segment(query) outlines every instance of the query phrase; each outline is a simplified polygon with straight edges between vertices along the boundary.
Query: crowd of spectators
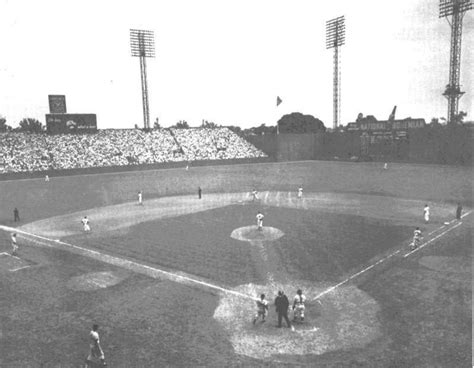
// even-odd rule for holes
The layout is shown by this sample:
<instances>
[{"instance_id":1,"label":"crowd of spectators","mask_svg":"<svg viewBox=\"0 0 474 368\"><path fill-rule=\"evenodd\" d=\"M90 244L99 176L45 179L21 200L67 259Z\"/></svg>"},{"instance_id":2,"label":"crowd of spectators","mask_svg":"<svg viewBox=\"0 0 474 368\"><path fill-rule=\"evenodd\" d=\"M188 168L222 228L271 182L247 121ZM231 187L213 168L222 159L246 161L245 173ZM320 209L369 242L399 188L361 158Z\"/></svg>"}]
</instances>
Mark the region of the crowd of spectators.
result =
<instances>
[{"instance_id":1,"label":"crowd of spectators","mask_svg":"<svg viewBox=\"0 0 474 368\"><path fill-rule=\"evenodd\" d=\"M200 160L212 160L257 157L265 157L266 155L244 139L240 137L227 128L198 128L194 129L171 129L184 154L187 161Z\"/></svg>"},{"instance_id":2,"label":"crowd of spectators","mask_svg":"<svg viewBox=\"0 0 474 368\"><path fill-rule=\"evenodd\" d=\"M15 132L0 133L0 171L7 172L26 172L97 167L133 165L183 161L262 157L266 155L226 128L211 129L158 129L147 132L136 129L121 130L117 129L100 130L93 134L66 134L52 135Z\"/></svg>"}]
</instances>

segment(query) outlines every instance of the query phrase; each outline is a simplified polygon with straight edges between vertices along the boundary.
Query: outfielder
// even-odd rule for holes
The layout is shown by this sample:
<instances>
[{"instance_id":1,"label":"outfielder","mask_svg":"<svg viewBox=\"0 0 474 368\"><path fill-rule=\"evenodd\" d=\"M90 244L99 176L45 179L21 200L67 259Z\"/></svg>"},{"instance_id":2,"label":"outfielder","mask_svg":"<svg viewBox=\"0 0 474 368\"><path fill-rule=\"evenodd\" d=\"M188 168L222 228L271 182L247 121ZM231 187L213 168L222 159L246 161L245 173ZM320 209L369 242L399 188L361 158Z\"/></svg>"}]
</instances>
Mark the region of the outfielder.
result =
<instances>
[{"instance_id":1,"label":"outfielder","mask_svg":"<svg viewBox=\"0 0 474 368\"><path fill-rule=\"evenodd\" d=\"M298 199L301 199L303 194L303 189L301 185L298 189L298 191L297 195Z\"/></svg>"},{"instance_id":2,"label":"outfielder","mask_svg":"<svg viewBox=\"0 0 474 368\"><path fill-rule=\"evenodd\" d=\"M139 191L138 194L138 205L143 205L142 195L142 191Z\"/></svg>"}]
</instances>

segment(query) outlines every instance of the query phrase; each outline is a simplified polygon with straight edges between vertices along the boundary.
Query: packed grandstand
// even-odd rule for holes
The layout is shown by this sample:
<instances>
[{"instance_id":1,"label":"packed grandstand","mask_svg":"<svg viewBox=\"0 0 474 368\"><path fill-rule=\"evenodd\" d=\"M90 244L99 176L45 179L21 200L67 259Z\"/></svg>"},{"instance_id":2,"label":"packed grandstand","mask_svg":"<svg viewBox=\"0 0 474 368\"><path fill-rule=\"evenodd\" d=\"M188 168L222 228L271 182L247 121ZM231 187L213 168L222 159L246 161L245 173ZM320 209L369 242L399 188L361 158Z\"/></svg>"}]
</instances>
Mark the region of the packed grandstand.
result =
<instances>
[{"instance_id":1,"label":"packed grandstand","mask_svg":"<svg viewBox=\"0 0 474 368\"><path fill-rule=\"evenodd\" d=\"M148 132L136 129L121 130L115 129L100 130L93 134L66 134L54 135L14 132L0 133L0 168L4 173L13 172L26 172L83 168L148 164L185 161L236 159L266 157L266 154L227 128L217 128L175 129L154 129Z\"/></svg>"}]
</instances>

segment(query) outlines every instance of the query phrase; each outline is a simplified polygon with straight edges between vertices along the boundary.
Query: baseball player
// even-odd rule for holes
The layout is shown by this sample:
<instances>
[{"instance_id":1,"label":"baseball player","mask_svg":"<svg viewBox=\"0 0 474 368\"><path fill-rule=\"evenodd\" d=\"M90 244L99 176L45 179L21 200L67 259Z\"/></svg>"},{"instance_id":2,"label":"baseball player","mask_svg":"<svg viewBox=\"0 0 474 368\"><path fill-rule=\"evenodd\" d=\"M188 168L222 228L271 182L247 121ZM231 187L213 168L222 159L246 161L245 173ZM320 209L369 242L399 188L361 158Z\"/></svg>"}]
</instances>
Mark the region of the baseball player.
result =
<instances>
[{"instance_id":1,"label":"baseball player","mask_svg":"<svg viewBox=\"0 0 474 368\"><path fill-rule=\"evenodd\" d=\"M430 218L430 209L428 205L429 204L425 204L425 206L423 210L424 214L424 217L425 223L428 223Z\"/></svg>"},{"instance_id":2,"label":"baseball player","mask_svg":"<svg viewBox=\"0 0 474 368\"><path fill-rule=\"evenodd\" d=\"M143 205L142 191L139 191L138 194L138 205Z\"/></svg>"},{"instance_id":3,"label":"baseball player","mask_svg":"<svg viewBox=\"0 0 474 368\"><path fill-rule=\"evenodd\" d=\"M414 232L413 240L411 244L411 248L414 249L415 249L420 245L421 241L423 238L421 230L417 227Z\"/></svg>"},{"instance_id":4,"label":"baseball player","mask_svg":"<svg viewBox=\"0 0 474 368\"><path fill-rule=\"evenodd\" d=\"M81 220L81 224L82 222L84 232L90 232L91 230L89 223L89 218L88 220L87 216L83 216L85 217Z\"/></svg>"},{"instance_id":5,"label":"baseball player","mask_svg":"<svg viewBox=\"0 0 474 368\"><path fill-rule=\"evenodd\" d=\"M254 189L252 192L252 200L255 201L255 200L259 200L258 194L257 190Z\"/></svg>"},{"instance_id":6,"label":"baseball player","mask_svg":"<svg viewBox=\"0 0 474 368\"><path fill-rule=\"evenodd\" d=\"M264 215L259 211L256 216L257 222L257 229L260 231L262 231L263 227L263 221Z\"/></svg>"},{"instance_id":7,"label":"baseball player","mask_svg":"<svg viewBox=\"0 0 474 368\"><path fill-rule=\"evenodd\" d=\"M463 209L461 203L458 202L457 204L456 211L456 218L457 220L461 220L462 216L462 211Z\"/></svg>"},{"instance_id":8,"label":"baseball player","mask_svg":"<svg viewBox=\"0 0 474 368\"><path fill-rule=\"evenodd\" d=\"M254 325L260 316L262 320L262 323L266 321L266 316L268 312L268 303L266 299L265 298L265 294L260 294L260 299L256 301L257 307L257 312L253 320Z\"/></svg>"},{"instance_id":9,"label":"baseball player","mask_svg":"<svg viewBox=\"0 0 474 368\"><path fill-rule=\"evenodd\" d=\"M298 191L297 195L298 199L301 199L303 194L303 189L301 185L298 189Z\"/></svg>"},{"instance_id":10,"label":"baseball player","mask_svg":"<svg viewBox=\"0 0 474 368\"><path fill-rule=\"evenodd\" d=\"M17 242L17 234L15 233L14 232L11 236L12 254L12 256L17 256L18 247Z\"/></svg>"},{"instance_id":11,"label":"baseball player","mask_svg":"<svg viewBox=\"0 0 474 368\"><path fill-rule=\"evenodd\" d=\"M297 292L296 296L294 298L293 306L293 310L294 314L293 321L298 321L303 322L304 320L304 315L306 298L301 289L298 289Z\"/></svg>"},{"instance_id":12,"label":"baseball player","mask_svg":"<svg viewBox=\"0 0 474 368\"><path fill-rule=\"evenodd\" d=\"M86 367L92 367L92 359L100 359L101 365L105 366L107 365L105 361L104 353L100 345L99 335L98 330L99 326L96 324L94 324L89 334L90 342L90 351L88 356L86 359Z\"/></svg>"}]
</instances>

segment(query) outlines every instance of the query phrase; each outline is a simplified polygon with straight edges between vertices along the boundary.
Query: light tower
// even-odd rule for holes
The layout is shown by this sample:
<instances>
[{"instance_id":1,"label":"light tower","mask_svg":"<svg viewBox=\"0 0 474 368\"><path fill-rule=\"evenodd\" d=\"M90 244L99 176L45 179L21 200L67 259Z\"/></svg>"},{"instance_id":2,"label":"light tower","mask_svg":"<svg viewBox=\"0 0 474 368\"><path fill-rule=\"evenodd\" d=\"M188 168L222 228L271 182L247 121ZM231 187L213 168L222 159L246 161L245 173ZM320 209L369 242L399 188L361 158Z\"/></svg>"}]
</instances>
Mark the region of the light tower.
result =
<instances>
[{"instance_id":1,"label":"light tower","mask_svg":"<svg viewBox=\"0 0 474 368\"><path fill-rule=\"evenodd\" d=\"M339 46L342 46L345 42L345 20L343 15L326 22L326 49L334 48L334 64L333 87L333 126L334 130L338 128L340 116L340 81L339 58Z\"/></svg>"},{"instance_id":2,"label":"light tower","mask_svg":"<svg viewBox=\"0 0 474 368\"><path fill-rule=\"evenodd\" d=\"M154 40L154 31L130 29L131 56L140 58L141 81L142 93L142 98L144 122L144 129L150 129L150 120L149 105L147 81L146 62L146 57L155 57Z\"/></svg>"},{"instance_id":3,"label":"light tower","mask_svg":"<svg viewBox=\"0 0 474 368\"><path fill-rule=\"evenodd\" d=\"M450 59L449 76L449 82L443 94L448 100L448 108L447 119L448 123L453 123L458 112L458 104L459 100L464 93L460 88L460 75L461 53L462 27L462 23L464 15L467 11L472 9L472 4L471 0L440 0L439 11L439 18L446 17L447 21L451 28Z\"/></svg>"}]
</instances>

